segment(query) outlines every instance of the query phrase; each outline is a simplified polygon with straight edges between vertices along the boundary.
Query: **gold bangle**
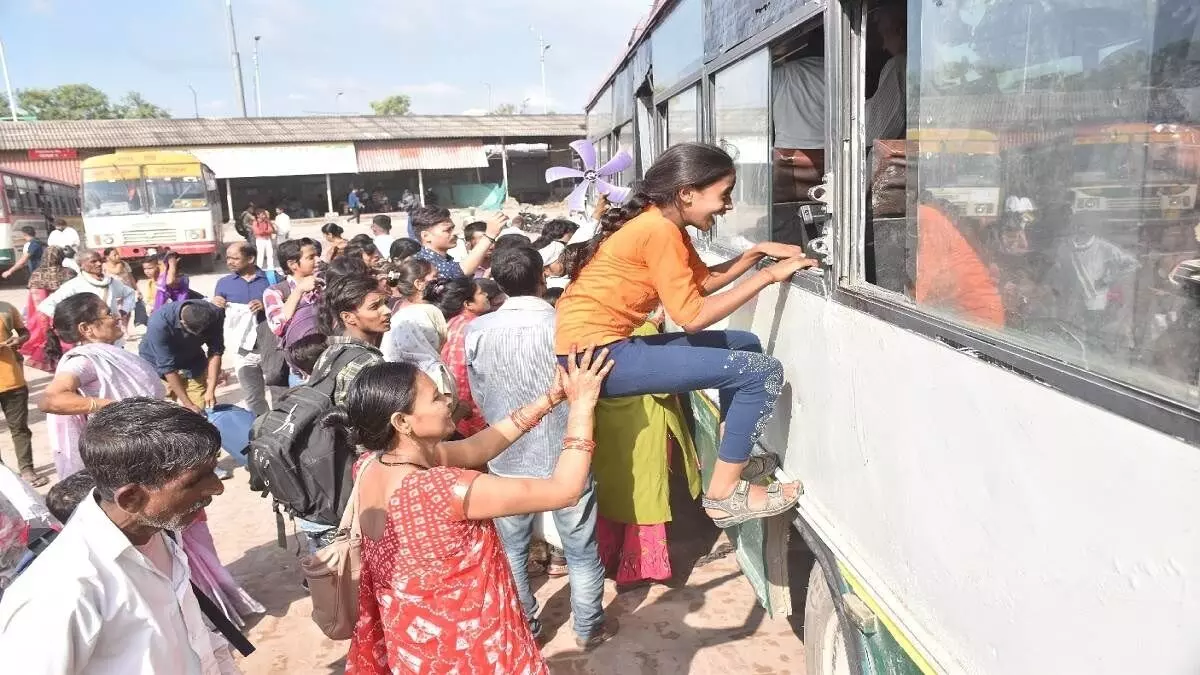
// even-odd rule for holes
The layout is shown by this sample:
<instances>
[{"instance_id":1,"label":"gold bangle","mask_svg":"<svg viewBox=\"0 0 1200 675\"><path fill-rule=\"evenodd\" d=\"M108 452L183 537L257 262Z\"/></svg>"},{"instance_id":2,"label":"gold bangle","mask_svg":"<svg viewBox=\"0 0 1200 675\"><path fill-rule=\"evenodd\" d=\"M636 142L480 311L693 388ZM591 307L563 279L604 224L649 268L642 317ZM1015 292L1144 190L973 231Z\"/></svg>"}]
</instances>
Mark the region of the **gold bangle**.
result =
<instances>
[{"instance_id":1,"label":"gold bangle","mask_svg":"<svg viewBox=\"0 0 1200 675\"><path fill-rule=\"evenodd\" d=\"M550 408L544 408L532 409L533 405L525 405L511 412L509 417L522 433L527 433L539 424L544 417L549 413Z\"/></svg>"},{"instance_id":2,"label":"gold bangle","mask_svg":"<svg viewBox=\"0 0 1200 675\"><path fill-rule=\"evenodd\" d=\"M89 407L88 414L91 414L97 411L98 407L98 402L96 398L92 397L88 397Z\"/></svg>"},{"instance_id":3,"label":"gold bangle","mask_svg":"<svg viewBox=\"0 0 1200 675\"><path fill-rule=\"evenodd\" d=\"M568 437L563 439L563 450L578 450L592 454L596 448L596 444L593 440L576 437Z\"/></svg>"}]
</instances>

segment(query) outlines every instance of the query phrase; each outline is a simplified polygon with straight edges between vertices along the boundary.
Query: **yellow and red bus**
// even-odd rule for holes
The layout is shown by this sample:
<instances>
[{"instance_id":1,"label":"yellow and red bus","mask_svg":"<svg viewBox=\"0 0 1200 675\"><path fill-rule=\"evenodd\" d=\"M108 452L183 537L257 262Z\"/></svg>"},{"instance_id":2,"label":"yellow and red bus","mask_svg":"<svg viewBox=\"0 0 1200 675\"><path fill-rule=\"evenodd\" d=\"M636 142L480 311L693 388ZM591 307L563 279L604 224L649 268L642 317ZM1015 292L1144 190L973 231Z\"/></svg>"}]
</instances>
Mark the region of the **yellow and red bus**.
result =
<instances>
[{"instance_id":1,"label":"yellow and red bus","mask_svg":"<svg viewBox=\"0 0 1200 675\"><path fill-rule=\"evenodd\" d=\"M212 171L191 154L177 151L124 151L85 159L82 164L83 221L87 246L93 248L116 247L124 258L140 258L154 255L166 249L199 259L204 270L210 267L221 241L222 214L216 180Z\"/></svg>"},{"instance_id":2,"label":"yellow and red bus","mask_svg":"<svg viewBox=\"0 0 1200 675\"><path fill-rule=\"evenodd\" d=\"M64 218L72 228L81 229L79 190L77 186L43 177L0 168L0 182L4 186L0 196L0 269L6 269L14 263L24 242L20 232L23 227L32 226L43 239L47 236L54 220Z\"/></svg>"}]
</instances>

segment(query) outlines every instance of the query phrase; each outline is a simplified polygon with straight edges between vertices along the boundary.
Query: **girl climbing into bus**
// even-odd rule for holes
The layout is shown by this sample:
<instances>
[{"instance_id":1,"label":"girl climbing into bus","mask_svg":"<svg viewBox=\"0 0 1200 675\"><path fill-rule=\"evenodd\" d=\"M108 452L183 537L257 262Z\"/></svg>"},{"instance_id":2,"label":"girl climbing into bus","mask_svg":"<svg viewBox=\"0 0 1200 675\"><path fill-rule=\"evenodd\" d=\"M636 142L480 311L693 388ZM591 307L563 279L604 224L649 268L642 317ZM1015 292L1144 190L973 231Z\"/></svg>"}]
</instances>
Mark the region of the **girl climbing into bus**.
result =
<instances>
[{"instance_id":1,"label":"girl climbing into bus","mask_svg":"<svg viewBox=\"0 0 1200 675\"><path fill-rule=\"evenodd\" d=\"M702 263L685 229L689 225L707 233L717 217L732 209L731 193L736 183L735 163L725 151L709 144L683 143L668 149L651 167L626 203L605 209L598 234L566 263L571 282L557 304L556 352L561 362L573 348L608 346L614 367L601 392L604 398L659 393L681 393L712 388L719 389L723 430L719 455L702 505L720 528L784 512L795 504L801 491L799 483L759 486L750 482L772 473L778 461L749 463L751 452L782 390L784 377L780 361L763 354L758 338L749 332L704 330L735 311L769 285L786 281L795 273L818 263L804 257L801 247L769 242L759 244L729 261L708 268ZM683 332L633 337L633 333L660 304ZM752 274L725 293L715 294L750 271L766 255L780 261Z\"/></svg>"}]
</instances>

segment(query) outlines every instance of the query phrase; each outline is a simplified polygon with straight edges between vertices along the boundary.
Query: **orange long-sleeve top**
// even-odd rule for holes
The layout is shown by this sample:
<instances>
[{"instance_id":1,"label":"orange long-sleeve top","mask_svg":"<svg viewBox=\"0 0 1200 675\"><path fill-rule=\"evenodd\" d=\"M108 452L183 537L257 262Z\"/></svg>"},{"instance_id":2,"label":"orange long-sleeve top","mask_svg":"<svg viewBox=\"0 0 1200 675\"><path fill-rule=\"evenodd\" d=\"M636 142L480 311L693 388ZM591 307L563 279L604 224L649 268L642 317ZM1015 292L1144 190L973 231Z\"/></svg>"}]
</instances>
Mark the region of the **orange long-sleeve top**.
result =
<instances>
[{"instance_id":1,"label":"orange long-sleeve top","mask_svg":"<svg viewBox=\"0 0 1200 675\"><path fill-rule=\"evenodd\" d=\"M703 282L710 274L684 230L663 216L659 209L652 207L625 224L605 241L558 301L555 346L558 355L566 355L572 347L600 346L628 338L661 303L672 320L679 325L690 323L699 315L703 302Z\"/></svg>"}]
</instances>

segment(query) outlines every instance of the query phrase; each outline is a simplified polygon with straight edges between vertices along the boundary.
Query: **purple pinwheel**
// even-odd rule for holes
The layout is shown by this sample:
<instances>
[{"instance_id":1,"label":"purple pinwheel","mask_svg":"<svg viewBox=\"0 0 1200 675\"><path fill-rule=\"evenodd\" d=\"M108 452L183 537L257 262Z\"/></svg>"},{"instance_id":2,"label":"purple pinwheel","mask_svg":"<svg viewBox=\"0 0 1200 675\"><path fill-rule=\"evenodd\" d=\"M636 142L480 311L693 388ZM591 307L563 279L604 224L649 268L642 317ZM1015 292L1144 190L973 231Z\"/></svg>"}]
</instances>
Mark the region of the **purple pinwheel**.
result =
<instances>
[{"instance_id":1,"label":"purple pinwheel","mask_svg":"<svg viewBox=\"0 0 1200 675\"><path fill-rule=\"evenodd\" d=\"M584 211L585 199L589 187L594 185L599 194L606 195L609 201L615 203L624 202L629 196L631 189L616 186L602 179L614 176L627 169L633 164L633 159L627 151L622 150L600 168L596 168L596 152L592 142L585 140L578 140L569 144L579 156L585 168L584 172L568 167L552 167L546 170L546 179L547 183L570 178L579 178L583 179L570 194L567 201L568 208L572 211Z\"/></svg>"}]
</instances>

